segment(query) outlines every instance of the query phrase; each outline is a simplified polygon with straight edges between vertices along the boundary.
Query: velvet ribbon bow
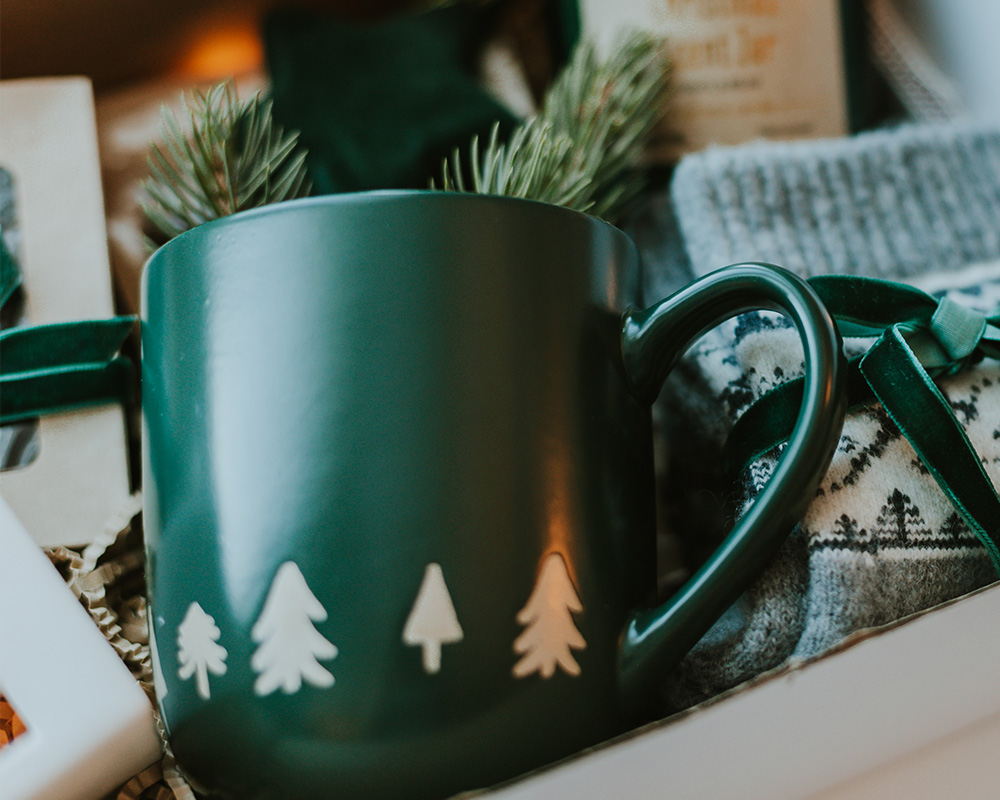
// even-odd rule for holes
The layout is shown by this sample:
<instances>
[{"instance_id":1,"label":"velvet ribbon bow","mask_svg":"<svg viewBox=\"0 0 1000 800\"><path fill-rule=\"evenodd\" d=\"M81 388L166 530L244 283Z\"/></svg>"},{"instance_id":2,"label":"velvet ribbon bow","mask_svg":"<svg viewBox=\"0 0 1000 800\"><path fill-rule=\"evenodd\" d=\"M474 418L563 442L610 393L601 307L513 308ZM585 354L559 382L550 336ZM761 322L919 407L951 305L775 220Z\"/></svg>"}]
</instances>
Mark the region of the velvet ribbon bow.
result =
<instances>
[{"instance_id":1,"label":"velvet ribbon bow","mask_svg":"<svg viewBox=\"0 0 1000 800\"><path fill-rule=\"evenodd\" d=\"M0 332L0 425L52 413L103 403L126 400L130 394L133 373L131 361L119 355L119 351L135 322L134 316L121 316L108 319L13 327ZM21 278L17 264L0 239L0 309L17 296Z\"/></svg>"},{"instance_id":2,"label":"velvet ribbon bow","mask_svg":"<svg viewBox=\"0 0 1000 800\"><path fill-rule=\"evenodd\" d=\"M843 337L879 337L864 354L848 360L848 401L851 410L879 401L945 494L987 550L996 569L1000 574L1000 497L947 399L932 379L953 374L985 358L1000 359L1000 313L988 317L946 298L939 300L915 288L883 280L843 276L822 276L808 280L830 311ZM781 385L759 398L735 424L726 443L726 472L733 474L788 439L801 404L802 378Z\"/></svg>"}]
</instances>

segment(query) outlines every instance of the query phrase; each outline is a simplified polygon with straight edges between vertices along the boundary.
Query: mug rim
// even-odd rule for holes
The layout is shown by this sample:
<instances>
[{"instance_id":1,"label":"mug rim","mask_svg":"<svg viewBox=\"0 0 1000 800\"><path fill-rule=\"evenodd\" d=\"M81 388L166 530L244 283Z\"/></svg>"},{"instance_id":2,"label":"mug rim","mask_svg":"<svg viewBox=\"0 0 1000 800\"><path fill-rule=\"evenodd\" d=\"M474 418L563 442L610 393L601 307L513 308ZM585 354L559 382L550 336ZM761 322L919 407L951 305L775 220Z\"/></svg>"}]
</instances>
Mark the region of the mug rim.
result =
<instances>
[{"instance_id":1,"label":"mug rim","mask_svg":"<svg viewBox=\"0 0 1000 800\"><path fill-rule=\"evenodd\" d=\"M166 248L175 246L182 241L209 235L220 228L243 224L261 216L294 212L299 209L320 206L332 206L363 201L376 202L397 199L419 199L434 202L448 202L494 204L545 208L545 213L567 214L607 228L627 238L631 243L631 238L618 226L591 214L546 201L505 195L425 189L379 189L373 190L317 195L272 203L209 220L185 231L169 240L152 252L143 264L140 283L144 286L154 263Z\"/></svg>"}]
</instances>

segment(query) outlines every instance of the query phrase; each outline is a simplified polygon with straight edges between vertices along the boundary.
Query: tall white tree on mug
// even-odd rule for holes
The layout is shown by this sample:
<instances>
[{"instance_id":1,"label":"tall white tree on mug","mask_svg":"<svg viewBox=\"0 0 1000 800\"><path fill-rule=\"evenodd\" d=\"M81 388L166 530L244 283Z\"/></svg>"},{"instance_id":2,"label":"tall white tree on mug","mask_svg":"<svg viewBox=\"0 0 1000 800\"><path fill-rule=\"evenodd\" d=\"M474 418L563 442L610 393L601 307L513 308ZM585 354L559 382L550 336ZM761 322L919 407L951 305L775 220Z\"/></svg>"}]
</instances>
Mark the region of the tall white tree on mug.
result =
<instances>
[{"instance_id":1,"label":"tall white tree on mug","mask_svg":"<svg viewBox=\"0 0 1000 800\"><path fill-rule=\"evenodd\" d=\"M571 676L579 676L581 669L570 649L585 649L586 642L574 623L573 614L583 612L583 607L572 582L562 555L550 552L544 560L533 590L527 602L515 619L526 628L514 642L514 651L523 657L513 666L513 675L520 679L537 672L544 678L551 678L558 667Z\"/></svg>"},{"instance_id":2,"label":"tall white tree on mug","mask_svg":"<svg viewBox=\"0 0 1000 800\"><path fill-rule=\"evenodd\" d=\"M194 675L197 694L204 699L210 699L209 673L219 676L224 675L227 669L225 662L228 654L225 648L218 643L221 633L213 618L196 602L192 602L189 606L184 618L177 630L178 656L180 667L178 673L181 680L187 680Z\"/></svg>"},{"instance_id":3,"label":"tall white tree on mug","mask_svg":"<svg viewBox=\"0 0 1000 800\"><path fill-rule=\"evenodd\" d=\"M339 654L337 647L321 635L313 624L327 620L327 612L309 588L300 570L294 562L288 561L279 566L260 615L251 632L252 639L259 644L251 659L251 666L258 675L254 685L255 694L265 697L280 688L286 694L297 693L304 681L318 688L327 688L335 684L334 676L318 662L333 659Z\"/></svg>"}]
</instances>

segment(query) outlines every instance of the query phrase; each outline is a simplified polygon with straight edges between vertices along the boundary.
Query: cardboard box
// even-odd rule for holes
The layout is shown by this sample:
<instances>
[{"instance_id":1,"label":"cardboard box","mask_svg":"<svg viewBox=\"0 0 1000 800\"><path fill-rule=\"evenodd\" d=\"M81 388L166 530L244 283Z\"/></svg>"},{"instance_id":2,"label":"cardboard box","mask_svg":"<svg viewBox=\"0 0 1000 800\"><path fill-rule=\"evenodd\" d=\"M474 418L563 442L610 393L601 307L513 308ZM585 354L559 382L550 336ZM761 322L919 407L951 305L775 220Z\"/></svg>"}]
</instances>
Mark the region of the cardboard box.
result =
<instances>
[{"instance_id":1,"label":"cardboard box","mask_svg":"<svg viewBox=\"0 0 1000 800\"><path fill-rule=\"evenodd\" d=\"M110 318L114 314L111 278L106 239L92 90L87 78L7 80L0 87L0 140L3 146L0 163L12 176L20 251L15 253L22 271L26 310L24 324L37 325L76 320ZM44 417L38 423L39 446L37 459L24 466L0 473L0 493L41 546L84 545L107 533L116 534L137 510L130 494L124 412L120 405L105 405Z\"/></svg>"}]
</instances>

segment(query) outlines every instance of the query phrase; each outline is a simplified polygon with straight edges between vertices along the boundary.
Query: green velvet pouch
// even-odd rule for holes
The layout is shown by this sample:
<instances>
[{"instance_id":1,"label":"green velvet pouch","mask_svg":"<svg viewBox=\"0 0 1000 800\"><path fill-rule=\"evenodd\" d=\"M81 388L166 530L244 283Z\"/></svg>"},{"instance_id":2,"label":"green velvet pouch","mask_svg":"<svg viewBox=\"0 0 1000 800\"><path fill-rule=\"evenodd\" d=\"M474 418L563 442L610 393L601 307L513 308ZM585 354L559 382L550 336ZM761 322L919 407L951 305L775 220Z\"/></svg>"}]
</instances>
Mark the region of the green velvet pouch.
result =
<instances>
[{"instance_id":1,"label":"green velvet pouch","mask_svg":"<svg viewBox=\"0 0 1000 800\"><path fill-rule=\"evenodd\" d=\"M275 117L286 127L300 131L302 144L310 150L308 163L316 194L390 188L426 188L431 177L440 173L441 162L456 147L467 147L473 134L485 139L495 121L501 122L501 135L517 124L514 116L479 86L472 71L486 12L462 4L372 25L343 22L301 11L279 11L266 20L264 34L268 67L271 75Z\"/></svg>"}]
</instances>

